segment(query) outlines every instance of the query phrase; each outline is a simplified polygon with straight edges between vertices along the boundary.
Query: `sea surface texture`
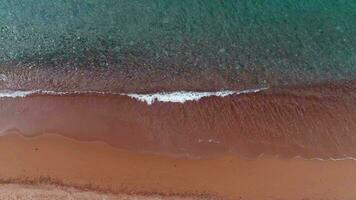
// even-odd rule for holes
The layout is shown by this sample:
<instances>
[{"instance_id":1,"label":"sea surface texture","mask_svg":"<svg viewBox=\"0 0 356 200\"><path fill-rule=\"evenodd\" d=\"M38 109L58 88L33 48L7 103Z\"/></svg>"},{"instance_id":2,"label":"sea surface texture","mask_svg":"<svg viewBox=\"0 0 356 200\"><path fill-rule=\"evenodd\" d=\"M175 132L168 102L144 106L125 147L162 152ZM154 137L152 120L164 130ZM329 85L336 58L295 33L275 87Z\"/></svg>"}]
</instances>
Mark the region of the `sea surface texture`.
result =
<instances>
[{"instance_id":1,"label":"sea surface texture","mask_svg":"<svg viewBox=\"0 0 356 200\"><path fill-rule=\"evenodd\" d=\"M290 85L354 79L356 70L356 2L352 0L329 1L325 0L306 1L282 0L193 0L149 0L145 1L133 0L62 0L58 1L38 0L0 0L0 89L23 90L43 89L59 91L87 90L121 92L147 92L191 90L207 91L243 89L273 86Z\"/></svg>"},{"instance_id":2,"label":"sea surface texture","mask_svg":"<svg viewBox=\"0 0 356 200\"><path fill-rule=\"evenodd\" d=\"M102 141L120 149L161 154L196 157L232 153L248 157L257 157L265 154L292 157L335 159L352 159L356 157L355 113L356 41L356 2L351 0L335 1L317 0L313 1L275 0L266 1L222 0L173 1L155 0L140 1L132 0L84 0L80 1L68 0L55 1L41 0L0 0L0 128L1 133L14 131L26 136L35 136L47 133L57 133L72 138L87 141Z\"/></svg>"},{"instance_id":3,"label":"sea surface texture","mask_svg":"<svg viewBox=\"0 0 356 200\"><path fill-rule=\"evenodd\" d=\"M356 199L356 0L0 0L0 199L192 199L287 200Z\"/></svg>"}]
</instances>

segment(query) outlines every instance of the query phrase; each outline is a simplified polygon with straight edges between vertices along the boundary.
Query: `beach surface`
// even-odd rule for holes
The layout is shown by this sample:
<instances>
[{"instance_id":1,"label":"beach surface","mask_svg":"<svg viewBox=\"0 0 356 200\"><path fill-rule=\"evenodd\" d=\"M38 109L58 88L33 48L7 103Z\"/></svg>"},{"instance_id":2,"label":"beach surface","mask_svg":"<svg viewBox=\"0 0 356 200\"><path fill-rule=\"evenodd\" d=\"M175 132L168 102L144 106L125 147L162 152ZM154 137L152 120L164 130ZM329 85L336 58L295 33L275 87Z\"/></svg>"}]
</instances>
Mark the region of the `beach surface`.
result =
<instances>
[{"instance_id":1,"label":"beach surface","mask_svg":"<svg viewBox=\"0 0 356 200\"><path fill-rule=\"evenodd\" d=\"M15 184L4 184L0 186L0 199L23 200L68 200L66 199L75 200L124 200L165 200L163 199L172 200L195 200L200 198L198 197L180 197L174 196L166 197L168 196L151 195L149 196L145 195L123 194L117 195L109 194L105 194L101 192L87 191L80 190L70 187L60 187L52 185L46 184L33 185Z\"/></svg>"},{"instance_id":2,"label":"beach surface","mask_svg":"<svg viewBox=\"0 0 356 200\"><path fill-rule=\"evenodd\" d=\"M3 92L0 101L0 162L0 190L6 190L2 195L15 195L19 200L24 196L39 195L37 199L61 199L65 193L75 199L82 199L89 195L96 199L245 199L286 199L290 200L311 199L352 199L356 197L356 160L356 137L354 133L356 116L355 91L353 84L347 83L320 84L320 85L262 89L245 92L229 92L197 93L191 92L148 94L126 94L51 92L38 91L32 92Z\"/></svg>"},{"instance_id":3,"label":"beach surface","mask_svg":"<svg viewBox=\"0 0 356 200\"><path fill-rule=\"evenodd\" d=\"M343 160L337 161L305 160L300 158L288 159L281 159L273 157L263 157L251 160L243 159L235 155L223 155L206 159L192 159L133 153L118 150L100 142L80 142L56 135L44 135L29 139L16 134L9 134L0 138L0 158L2 162L0 174L3 183L31 184L31 187L2 185L0 190L7 190L2 195L10 194L11 188L18 187L23 188L16 191L20 196L26 192L39 193L46 199L46 195L62 195L68 187L82 192L75 195L68 192L75 199L79 199L93 191L94 197L103 197L103 193L109 193L110 198L120 195L131 195L130 200L136 194L144 198L157 196L156 199L165 199L171 196L177 199L296 199L353 199L356 195L355 186L356 188L356 162L352 160ZM52 185L50 189L42 184Z\"/></svg>"},{"instance_id":4,"label":"beach surface","mask_svg":"<svg viewBox=\"0 0 356 200\"><path fill-rule=\"evenodd\" d=\"M277 155L283 158L292 158L298 156L305 158L340 159L351 157L356 157L356 122L356 96L354 84L350 83L344 84L340 83L306 86L253 90L249 92L235 93L221 92L220 96L212 95L201 98L201 93L188 92L175 94L121 94L99 93L62 93L50 92L20 93L5 93L0 102L0 132L4 134L8 132L16 132L27 137L31 137L49 133L57 134L81 141L100 141L122 150L132 151L138 153L148 153L199 158L228 153L236 154L248 158L255 158L261 155ZM178 102L185 98L189 99L184 102ZM193 96L200 98L189 100Z\"/></svg>"}]
</instances>

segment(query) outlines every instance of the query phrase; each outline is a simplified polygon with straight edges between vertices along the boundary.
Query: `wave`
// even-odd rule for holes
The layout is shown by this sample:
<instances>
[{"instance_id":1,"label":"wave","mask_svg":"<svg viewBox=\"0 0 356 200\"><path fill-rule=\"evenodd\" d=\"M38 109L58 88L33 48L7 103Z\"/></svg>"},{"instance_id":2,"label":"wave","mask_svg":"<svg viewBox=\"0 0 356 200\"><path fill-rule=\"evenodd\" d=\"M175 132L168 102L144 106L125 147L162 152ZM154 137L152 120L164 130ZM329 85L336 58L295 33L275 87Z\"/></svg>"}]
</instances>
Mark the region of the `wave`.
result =
<instances>
[{"instance_id":1,"label":"wave","mask_svg":"<svg viewBox=\"0 0 356 200\"><path fill-rule=\"evenodd\" d=\"M12 98L25 97L33 95L50 95L57 96L79 94L89 94L112 95L118 95L127 96L137 100L151 105L155 102L178 103L184 103L188 101L197 101L205 97L210 97L214 96L219 97L225 97L231 95L237 95L241 94L256 93L268 89L267 87L263 88L249 89L239 91L225 90L221 91L209 92L182 91L168 92L163 92L146 94L132 93L113 93L109 92L89 91L82 91L64 92L43 90L21 91L16 91L6 90L0 91L0 98Z\"/></svg>"},{"instance_id":2,"label":"wave","mask_svg":"<svg viewBox=\"0 0 356 200\"><path fill-rule=\"evenodd\" d=\"M197 101L204 97L210 97L214 96L219 97L226 97L224 96L243 94L260 92L261 91L268 89L269 88L259 88L257 89L250 89L238 91L233 91L229 90L225 91L207 92L199 92L185 91L169 92L165 92L149 94L123 94L138 100L146 103L149 105L157 101L160 102L166 102L183 103L187 101Z\"/></svg>"}]
</instances>

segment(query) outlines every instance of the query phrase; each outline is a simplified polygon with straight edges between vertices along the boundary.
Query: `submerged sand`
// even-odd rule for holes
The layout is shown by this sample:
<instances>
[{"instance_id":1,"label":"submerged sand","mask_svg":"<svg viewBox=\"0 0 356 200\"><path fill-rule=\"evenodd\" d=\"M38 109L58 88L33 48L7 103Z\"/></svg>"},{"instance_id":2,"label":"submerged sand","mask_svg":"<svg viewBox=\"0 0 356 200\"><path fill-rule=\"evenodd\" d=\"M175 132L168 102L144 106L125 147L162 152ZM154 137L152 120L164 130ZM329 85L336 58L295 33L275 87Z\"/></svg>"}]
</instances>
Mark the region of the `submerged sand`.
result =
<instances>
[{"instance_id":1,"label":"submerged sand","mask_svg":"<svg viewBox=\"0 0 356 200\"><path fill-rule=\"evenodd\" d=\"M54 133L82 141L101 141L120 149L137 152L196 157L206 157L230 153L251 158L255 158L262 154L269 155L279 155L286 158L301 156L305 158L335 158L356 157L356 84L330 84L301 87L273 88L254 93L234 94L223 97L213 96L202 98L198 101L189 101L182 103L155 102L151 105L131 97L123 95L107 94L34 94L29 96L16 98L0 98L0 133L15 131L25 136L34 136L49 133Z\"/></svg>"},{"instance_id":2,"label":"submerged sand","mask_svg":"<svg viewBox=\"0 0 356 200\"><path fill-rule=\"evenodd\" d=\"M101 191L115 195L126 194L140 194L145 196L160 195L164 197L175 196L205 199L213 198L222 199L299 199L352 199L356 197L356 173L356 161L350 160L342 160L336 161L306 160L298 158L290 159L282 159L271 157L263 157L251 160L243 159L235 155L224 155L203 159L176 158L165 156L143 154L121 151L100 142L81 142L51 134L34 137L29 139L16 134L8 134L0 138L0 176L3 183L38 184L53 184L58 187L69 186L80 190ZM23 190L17 192L22 195Z\"/></svg>"}]
</instances>

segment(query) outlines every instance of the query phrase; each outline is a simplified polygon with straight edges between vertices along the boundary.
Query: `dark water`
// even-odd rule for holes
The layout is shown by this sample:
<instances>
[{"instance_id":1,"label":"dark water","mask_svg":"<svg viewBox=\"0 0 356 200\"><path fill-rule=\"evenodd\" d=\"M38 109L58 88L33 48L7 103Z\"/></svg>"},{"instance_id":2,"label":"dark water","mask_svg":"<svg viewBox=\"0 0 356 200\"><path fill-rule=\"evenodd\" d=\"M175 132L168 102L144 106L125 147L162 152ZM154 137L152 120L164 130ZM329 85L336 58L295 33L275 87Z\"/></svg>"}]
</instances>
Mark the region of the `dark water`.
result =
<instances>
[{"instance_id":1,"label":"dark water","mask_svg":"<svg viewBox=\"0 0 356 200\"><path fill-rule=\"evenodd\" d=\"M186 0L100 0L60 0L56 1L44 0L0 0L0 57L1 69L0 89L36 89L41 88L57 90L108 90L121 91L196 90L231 89L255 86L265 86L312 83L333 80L354 79L356 70L356 2L352 0L329 1L329 0L302 1L286 0L198 0L194 1Z\"/></svg>"}]
</instances>

